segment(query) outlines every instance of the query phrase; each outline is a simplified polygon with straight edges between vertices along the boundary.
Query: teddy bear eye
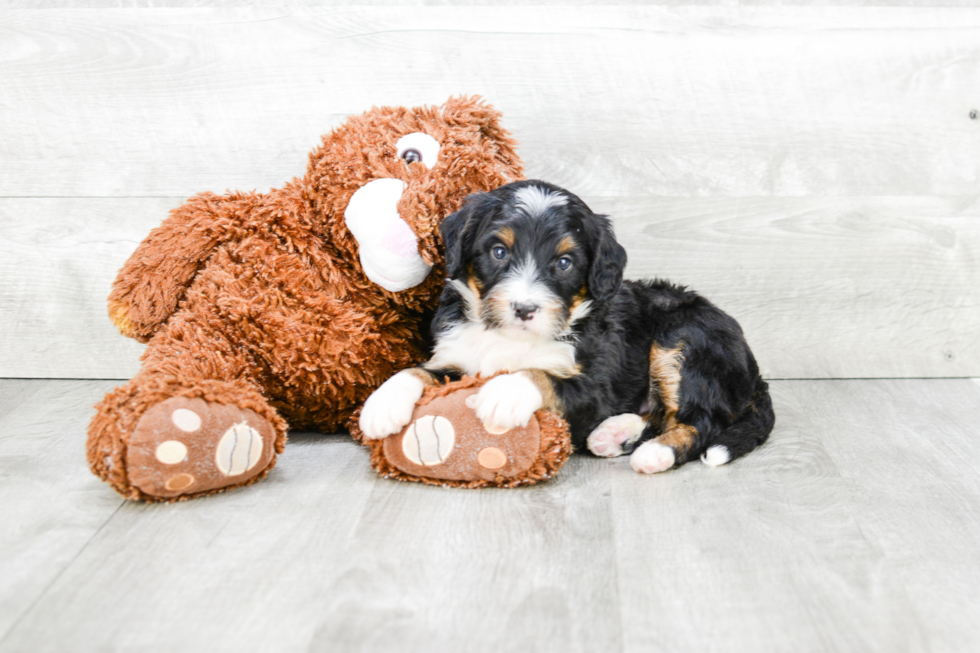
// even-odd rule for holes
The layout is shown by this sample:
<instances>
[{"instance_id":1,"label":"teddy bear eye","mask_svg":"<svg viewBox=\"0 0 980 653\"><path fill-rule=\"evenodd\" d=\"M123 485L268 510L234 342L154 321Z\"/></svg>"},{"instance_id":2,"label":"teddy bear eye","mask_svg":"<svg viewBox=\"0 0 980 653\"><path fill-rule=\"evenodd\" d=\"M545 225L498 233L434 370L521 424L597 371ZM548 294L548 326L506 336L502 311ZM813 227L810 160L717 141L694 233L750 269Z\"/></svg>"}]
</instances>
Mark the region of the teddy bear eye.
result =
<instances>
[{"instance_id":1,"label":"teddy bear eye","mask_svg":"<svg viewBox=\"0 0 980 653\"><path fill-rule=\"evenodd\" d=\"M418 162L430 169L436 165L440 150L440 144L434 137L422 132L414 132L401 137L396 144L397 156L409 164Z\"/></svg>"},{"instance_id":2,"label":"teddy bear eye","mask_svg":"<svg viewBox=\"0 0 980 653\"><path fill-rule=\"evenodd\" d=\"M563 271L567 270L571 267L572 263L571 259L567 257L562 257L557 260L556 265L558 269Z\"/></svg>"},{"instance_id":3,"label":"teddy bear eye","mask_svg":"<svg viewBox=\"0 0 980 653\"><path fill-rule=\"evenodd\" d=\"M499 260L503 260L507 255L507 250L502 246L497 246L493 247L492 252L495 259Z\"/></svg>"}]
</instances>

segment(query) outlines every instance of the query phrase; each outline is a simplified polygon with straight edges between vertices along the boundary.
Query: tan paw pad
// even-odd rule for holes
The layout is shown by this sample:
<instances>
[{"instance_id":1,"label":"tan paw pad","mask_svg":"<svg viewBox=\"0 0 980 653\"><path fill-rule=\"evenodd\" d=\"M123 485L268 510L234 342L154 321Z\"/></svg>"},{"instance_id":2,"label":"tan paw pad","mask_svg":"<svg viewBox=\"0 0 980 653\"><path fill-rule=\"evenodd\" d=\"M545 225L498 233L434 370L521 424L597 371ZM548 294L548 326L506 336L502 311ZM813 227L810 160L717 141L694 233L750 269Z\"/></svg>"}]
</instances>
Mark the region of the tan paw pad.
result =
<instances>
[{"instance_id":1,"label":"tan paw pad","mask_svg":"<svg viewBox=\"0 0 980 653\"><path fill-rule=\"evenodd\" d=\"M155 452L155 458L160 462L167 465L171 465L179 463L185 460L187 456L187 447L182 442L174 440L167 440L158 445Z\"/></svg>"},{"instance_id":2,"label":"tan paw pad","mask_svg":"<svg viewBox=\"0 0 980 653\"><path fill-rule=\"evenodd\" d=\"M201 423L201 419L198 414L191 410L183 408L179 408L171 413L171 420L176 427L185 432L191 433L200 429Z\"/></svg>"},{"instance_id":3,"label":"tan paw pad","mask_svg":"<svg viewBox=\"0 0 980 653\"><path fill-rule=\"evenodd\" d=\"M488 469L498 469L504 466L508 461L507 455L501 450L495 447L487 447L480 451L477 458L480 465Z\"/></svg>"},{"instance_id":4,"label":"tan paw pad","mask_svg":"<svg viewBox=\"0 0 980 653\"><path fill-rule=\"evenodd\" d=\"M220 439L215 452L215 462L218 469L226 476L235 476L240 475L253 468L258 462L262 454L263 444L262 438L258 431L252 428L247 423L239 423L228 429Z\"/></svg>"},{"instance_id":5,"label":"tan paw pad","mask_svg":"<svg viewBox=\"0 0 980 653\"><path fill-rule=\"evenodd\" d=\"M189 488L193 483L195 479L192 475L184 473L178 474L168 479L165 485L167 490L178 491Z\"/></svg>"},{"instance_id":6,"label":"tan paw pad","mask_svg":"<svg viewBox=\"0 0 980 653\"><path fill-rule=\"evenodd\" d=\"M429 466L441 464L447 459L455 444L455 429L449 420L442 416L424 415L410 425L402 440L402 449L406 458L415 464Z\"/></svg>"}]
</instances>

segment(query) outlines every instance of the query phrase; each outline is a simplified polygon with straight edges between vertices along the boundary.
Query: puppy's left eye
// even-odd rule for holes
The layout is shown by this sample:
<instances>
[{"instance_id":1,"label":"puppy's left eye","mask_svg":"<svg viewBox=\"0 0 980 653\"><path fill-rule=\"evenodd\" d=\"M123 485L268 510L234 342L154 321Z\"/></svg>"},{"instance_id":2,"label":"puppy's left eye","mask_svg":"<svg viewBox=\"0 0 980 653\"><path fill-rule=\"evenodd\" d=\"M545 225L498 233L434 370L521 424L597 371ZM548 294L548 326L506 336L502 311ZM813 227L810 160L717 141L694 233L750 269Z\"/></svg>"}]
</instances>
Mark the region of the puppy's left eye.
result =
<instances>
[{"instance_id":1,"label":"puppy's left eye","mask_svg":"<svg viewBox=\"0 0 980 653\"><path fill-rule=\"evenodd\" d=\"M507 250L502 246L496 246L492 249L492 253L495 259L499 260L503 260L507 255Z\"/></svg>"},{"instance_id":2,"label":"puppy's left eye","mask_svg":"<svg viewBox=\"0 0 980 653\"><path fill-rule=\"evenodd\" d=\"M567 270L571 267L572 263L571 259L567 257L560 257L556 263L556 267L560 270Z\"/></svg>"}]
</instances>

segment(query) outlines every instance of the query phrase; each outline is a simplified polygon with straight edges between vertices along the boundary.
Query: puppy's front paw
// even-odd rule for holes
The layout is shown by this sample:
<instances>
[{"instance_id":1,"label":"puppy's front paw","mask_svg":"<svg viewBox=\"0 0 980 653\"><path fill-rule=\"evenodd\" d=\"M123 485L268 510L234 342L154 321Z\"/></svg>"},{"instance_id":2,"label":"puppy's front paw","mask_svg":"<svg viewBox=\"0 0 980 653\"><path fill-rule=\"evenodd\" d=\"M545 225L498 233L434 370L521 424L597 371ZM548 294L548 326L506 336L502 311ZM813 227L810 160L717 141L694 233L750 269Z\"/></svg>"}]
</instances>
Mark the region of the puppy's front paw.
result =
<instances>
[{"instance_id":1,"label":"puppy's front paw","mask_svg":"<svg viewBox=\"0 0 980 653\"><path fill-rule=\"evenodd\" d=\"M625 413L607 418L588 436L587 447L595 456L610 457L620 456L624 453L623 445L631 445L642 433L646 424L639 415L631 413Z\"/></svg>"},{"instance_id":2,"label":"puppy's front paw","mask_svg":"<svg viewBox=\"0 0 980 653\"><path fill-rule=\"evenodd\" d=\"M485 428L491 432L508 430L520 426L526 426L536 410L540 409L543 404L542 394L527 375L517 372L496 377L485 384L469 403L470 407L475 409L476 415L483 423Z\"/></svg>"},{"instance_id":3,"label":"puppy's front paw","mask_svg":"<svg viewBox=\"0 0 980 653\"><path fill-rule=\"evenodd\" d=\"M398 432L410 422L416 404L422 396L424 385L422 381L407 370L399 373L389 379L370 396L365 403L360 416L359 423L360 428L365 437L371 439L380 439Z\"/></svg>"}]
</instances>

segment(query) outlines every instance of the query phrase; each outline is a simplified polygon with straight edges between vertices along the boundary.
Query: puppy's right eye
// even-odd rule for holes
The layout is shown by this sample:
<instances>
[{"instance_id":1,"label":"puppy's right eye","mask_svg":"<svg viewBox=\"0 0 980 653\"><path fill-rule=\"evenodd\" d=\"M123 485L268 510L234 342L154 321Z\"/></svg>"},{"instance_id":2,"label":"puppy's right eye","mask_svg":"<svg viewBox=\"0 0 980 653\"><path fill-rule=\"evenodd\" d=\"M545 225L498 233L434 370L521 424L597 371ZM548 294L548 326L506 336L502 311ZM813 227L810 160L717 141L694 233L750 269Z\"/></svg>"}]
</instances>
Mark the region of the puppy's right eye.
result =
<instances>
[{"instance_id":1,"label":"puppy's right eye","mask_svg":"<svg viewBox=\"0 0 980 653\"><path fill-rule=\"evenodd\" d=\"M502 246L497 245L492 250L492 254L496 260L503 260L507 255L507 250Z\"/></svg>"}]
</instances>

